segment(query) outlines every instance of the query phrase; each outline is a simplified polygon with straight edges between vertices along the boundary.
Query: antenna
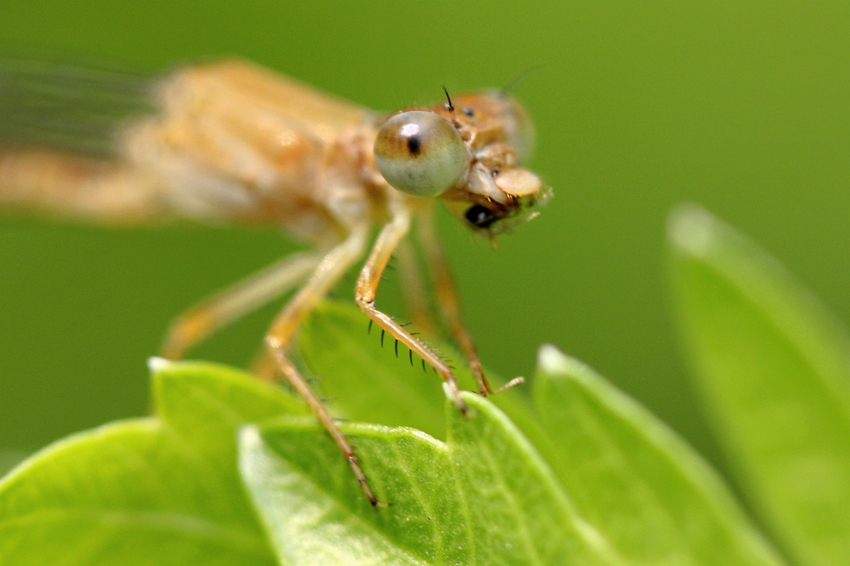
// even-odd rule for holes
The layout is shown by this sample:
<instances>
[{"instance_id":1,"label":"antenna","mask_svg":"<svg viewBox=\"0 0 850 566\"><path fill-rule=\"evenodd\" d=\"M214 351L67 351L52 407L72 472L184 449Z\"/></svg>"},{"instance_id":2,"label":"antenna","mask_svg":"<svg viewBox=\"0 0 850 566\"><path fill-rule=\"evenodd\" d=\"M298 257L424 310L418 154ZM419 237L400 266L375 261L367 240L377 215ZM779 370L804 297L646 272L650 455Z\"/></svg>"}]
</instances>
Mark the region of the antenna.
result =
<instances>
[{"instance_id":1,"label":"antenna","mask_svg":"<svg viewBox=\"0 0 850 566\"><path fill-rule=\"evenodd\" d=\"M538 64L530 67L516 75L511 79L508 82L500 91L501 95L505 97L512 93L515 88L524 80L533 73L543 68L544 64Z\"/></svg>"},{"instance_id":2,"label":"antenna","mask_svg":"<svg viewBox=\"0 0 850 566\"><path fill-rule=\"evenodd\" d=\"M458 128L459 124L456 118L455 109L448 91L444 85L443 89L447 99L447 101L443 107L451 113L451 119L453 124Z\"/></svg>"}]
</instances>

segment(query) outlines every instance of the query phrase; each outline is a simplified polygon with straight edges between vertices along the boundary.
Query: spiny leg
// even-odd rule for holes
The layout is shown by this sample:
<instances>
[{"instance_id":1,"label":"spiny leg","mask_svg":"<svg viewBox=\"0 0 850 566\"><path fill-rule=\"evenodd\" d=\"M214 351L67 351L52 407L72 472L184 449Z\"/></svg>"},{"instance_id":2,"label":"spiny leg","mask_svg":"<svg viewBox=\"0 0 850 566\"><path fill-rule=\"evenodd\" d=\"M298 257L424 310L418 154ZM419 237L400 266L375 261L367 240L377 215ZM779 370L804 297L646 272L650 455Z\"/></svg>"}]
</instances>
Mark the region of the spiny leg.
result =
<instances>
[{"instance_id":1,"label":"spiny leg","mask_svg":"<svg viewBox=\"0 0 850 566\"><path fill-rule=\"evenodd\" d=\"M408 233L410 222L410 210L403 206L399 206L393 212L392 219L382 229L358 278L355 293L355 299L359 307L376 323L385 331L401 342L428 364L445 380L449 394L460 410L465 414L468 408L460 397L460 391L456 379L447 363L407 331L391 317L375 307L375 300L382 273L389 259L399 242Z\"/></svg>"},{"instance_id":2,"label":"spiny leg","mask_svg":"<svg viewBox=\"0 0 850 566\"><path fill-rule=\"evenodd\" d=\"M283 294L306 278L319 262L324 254L318 253L296 253L276 263L240 282L201 301L179 316L171 325L161 350L163 357L170 359L180 359L186 350L205 339L211 334Z\"/></svg>"},{"instance_id":3,"label":"spiny leg","mask_svg":"<svg viewBox=\"0 0 850 566\"><path fill-rule=\"evenodd\" d=\"M418 234L427 262L434 274L438 303L444 319L448 325L450 330L467 358L469 367L479 386L479 393L483 396L495 393L490 384L485 375L472 338L462 319L457 292L445 257L434 229L433 207L424 208L418 219ZM495 392L508 388L523 382L522 377L513 380Z\"/></svg>"},{"instance_id":4,"label":"spiny leg","mask_svg":"<svg viewBox=\"0 0 850 566\"><path fill-rule=\"evenodd\" d=\"M307 382L287 356L286 350L293 335L304 318L329 291L355 261L361 256L365 245L368 228L364 226L355 229L342 243L331 249L318 265L309 280L289 302L275 319L266 336L265 341L269 354L289 384L304 400L333 439L349 464L365 495L373 506L385 506L378 502L368 483L353 449L318 396L314 393Z\"/></svg>"}]
</instances>

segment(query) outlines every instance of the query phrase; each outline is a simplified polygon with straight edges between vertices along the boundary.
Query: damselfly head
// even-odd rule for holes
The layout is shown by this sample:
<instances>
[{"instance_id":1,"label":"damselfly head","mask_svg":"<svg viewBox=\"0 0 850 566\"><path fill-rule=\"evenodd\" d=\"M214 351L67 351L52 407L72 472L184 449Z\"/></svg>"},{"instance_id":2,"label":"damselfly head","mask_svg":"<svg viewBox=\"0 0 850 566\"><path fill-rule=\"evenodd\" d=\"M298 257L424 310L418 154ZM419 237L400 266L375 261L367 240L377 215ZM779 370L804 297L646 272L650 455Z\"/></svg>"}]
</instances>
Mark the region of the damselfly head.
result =
<instances>
[{"instance_id":1,"label":"damselfly head","mask_svg":"<svg viewBox=\"0 0 850 566\"><path fill-rule=\"evenodd\" d=\"M434 109L443 115L454 115L454 122L469 152L469 164L461 181L440 196L448 208L474 230L491 237L504 232L537 216L534 207L546 201L552 193L536 174L520 166L533 150L534 132L528 114L518 101L500 91L493 90L452 97L454 110L443 106Z\"/></svg>"},{"instance_id":2,"label":"damselfly head","mask_svg":"<svg viewBox=\"0 0 850 566\"><path fill-rule=\"evenodd\" d=\"M536 216L532 208L548 199L551 193L536 174L519 166L532 150L534 135L532 125L524 108L513 98L495 90L455 96L429 109L411 109L396 113L383 124L376 139L374 153L378 169L391 186L411 196L426 198L440 197L449 210L476 231L491 236L502 233Z\"/></svg>"}]
</instances>

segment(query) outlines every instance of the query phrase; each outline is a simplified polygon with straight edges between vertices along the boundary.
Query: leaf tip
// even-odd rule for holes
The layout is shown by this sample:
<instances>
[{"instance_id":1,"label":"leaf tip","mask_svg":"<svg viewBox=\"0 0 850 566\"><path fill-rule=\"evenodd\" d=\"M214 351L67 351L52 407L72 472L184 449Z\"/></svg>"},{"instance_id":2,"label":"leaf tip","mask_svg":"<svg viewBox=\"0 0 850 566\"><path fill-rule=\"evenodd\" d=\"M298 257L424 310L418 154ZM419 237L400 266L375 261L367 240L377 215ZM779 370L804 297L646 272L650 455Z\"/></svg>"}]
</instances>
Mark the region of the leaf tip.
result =
<instances>
[{"instance_id":1,"label":"leaf tip","mask_svg":"<svg viewBox=\"0 0 850 566\"><path fill-rule=\"evenodd\" d=\"M551 344L544 344L539 348L537 357L538 363L538 368L543 372L550 375L576 375L582 373L588 369L584 363L574 358L563 353L555 346Z\"/></svg>"},{"instance_id":2,"label":"leaf tip","mask_svg":"<svg viewBox=\"0 0 850 566\"><path fill-rule=\"evenodd\" d=\"M542 384L550 381L563 379L578 382L587 386L598 382L600 378L591 367L578 359L563 353L556 346L549 344L545 344L538 350L538 363L536 384Z\"/></svg>"},{"instance_id":3,"label":"leaf tip","mask_svg":"<svg viewBox=\"0 0 850 566\"><path fill-rule=\"evenodd\" d=\"M538 365L544 370L550 373L554 372L558 372L566 360L564 354L553 345L551 344L543 344L538 351Z\"/></svg>"},{"instance_id":4,"label":"leaf tip","mask_svg":"<svg viewBox=\"0 0 850 566\"><path fill-rule=\"evenodd\" d=\"M239 428L237 436L237 444L240 454L246 453L258 447L262 443L260 430L258 426L254 424L248 424Z\"/></svg>"},{"instance_id":5,"label":"leaf tip","mask_svg":"<svg viewBox=\"0 0 850 566\"><path fill-rule=\"evenodd\" d=\"M456 391L453 391L451 387L447 381L444 381L442 385L443 390L445 395L448 400L455 404L458 409L462 412L466 411L466 407L463 400L461 399L462 391L460 392L460 396Z\"/></svg>"},{"instance_id":6,"label":"leaf tip","mask_svg":"<svg viewBox=\"0 0 850 566\"><path fill-rule=\"evenodd\" d=\"M668 238L674 247L691 255L704 256L713 246L717 239L718 229L718 223L714 216L704 208L694 203L688 203L679 206L671 213L667 228Z\"/></svg>"},{"instance_id":7,"label":"leaf tip","mask_svg":"<svg viewBox=\"0 0 850 566\"><path fill-rule=\"evenodd\" d=\"M147 366L151 374L156 374L167 369L169 367L175 362L161 357L156 356L152 356L147 359Z\"/></svg>"}]
</instances>

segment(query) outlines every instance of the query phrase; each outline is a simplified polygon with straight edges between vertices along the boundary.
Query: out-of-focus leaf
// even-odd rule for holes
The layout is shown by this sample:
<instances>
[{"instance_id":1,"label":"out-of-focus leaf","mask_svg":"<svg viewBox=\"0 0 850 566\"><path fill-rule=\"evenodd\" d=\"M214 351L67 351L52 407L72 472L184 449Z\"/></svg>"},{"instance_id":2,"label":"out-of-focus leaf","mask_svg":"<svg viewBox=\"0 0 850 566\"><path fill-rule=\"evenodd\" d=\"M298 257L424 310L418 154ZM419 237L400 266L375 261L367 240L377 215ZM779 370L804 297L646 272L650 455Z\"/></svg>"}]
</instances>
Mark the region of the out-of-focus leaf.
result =
<instances>
[{"instance_id":1,"label":"out-of-focus leaf","mask_svg":"<svg viewBox=\"0 0 850 566\"><path fill-rule=\"evenodd\" d=\"M798 564L850 564L850 350L846 332L784 269L757 246L703 210L691 207L678 211L672 218L669 234L672 251L672 271L680 323L716 430L730 457L733 473L752 507L776 541Z\"/></svg>"},{"instance_id":2,"label":"out-of-focus leaf","mask_svg":"<svg viewBox=\"0 0 850 566\"><path fill-rule=\"evenodd\" d=\"M538 370L534 384L534 400L540 417L539 422L548 440L541 448L579 511L610 543L627 562L658 564L780 564L781 560L748 522L727 489L705 462L670 429L633 400L616 389L581 362L563 355L550 345L540 350Z\"/></svg>"}]
</instances>

